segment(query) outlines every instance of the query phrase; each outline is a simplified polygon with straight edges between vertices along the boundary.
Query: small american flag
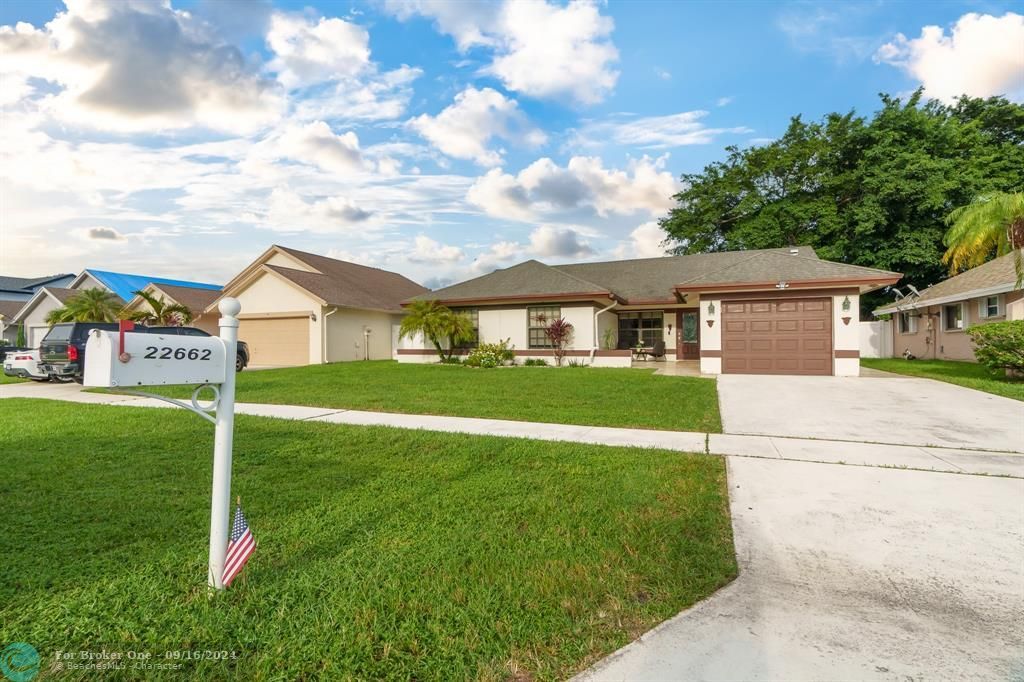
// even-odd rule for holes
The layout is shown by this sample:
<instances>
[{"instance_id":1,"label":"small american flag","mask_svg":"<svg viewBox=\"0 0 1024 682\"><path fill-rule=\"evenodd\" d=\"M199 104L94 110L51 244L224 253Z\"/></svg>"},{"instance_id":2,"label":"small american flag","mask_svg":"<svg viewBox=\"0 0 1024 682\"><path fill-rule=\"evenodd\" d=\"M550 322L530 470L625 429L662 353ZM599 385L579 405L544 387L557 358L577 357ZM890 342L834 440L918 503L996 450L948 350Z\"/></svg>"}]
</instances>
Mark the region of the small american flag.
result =
<instances>
[{"instance_id":1,"label":"small american flag","mask_svg":"<svg viewBox=\"0 0 1024 682\"><path fill-rule=\"evenodd\" d=\"M255 542L239 504L236 510L227 550L222 580L223 586L228 586L242 569L255 549Z\"/></svg>"}]
</instances>

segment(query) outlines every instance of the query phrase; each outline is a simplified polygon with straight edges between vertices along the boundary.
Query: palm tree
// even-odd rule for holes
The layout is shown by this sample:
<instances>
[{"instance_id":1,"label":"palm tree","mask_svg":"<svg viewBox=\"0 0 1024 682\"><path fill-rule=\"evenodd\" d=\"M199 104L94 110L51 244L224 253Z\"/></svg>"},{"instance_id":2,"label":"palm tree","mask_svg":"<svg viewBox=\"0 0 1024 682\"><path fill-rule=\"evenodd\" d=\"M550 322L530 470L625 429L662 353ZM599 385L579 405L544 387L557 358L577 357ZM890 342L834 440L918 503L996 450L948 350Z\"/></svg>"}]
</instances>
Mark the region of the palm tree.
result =
<instances>
[{"instance_id":1,"label":"palm tree","mask_svg":"<svg viewBox=\"0 0 1024 682\"><path fill-rule=\"evenodd\" d=\"M952 274L980 265L991 257L1014 253L1018 288L1024 281L1024 261L1020 252L1024 245L1024 193L1017 192L1009 193L998 192L979 196L969 205L957 208L947 216L946 222L950 227L945 236L944 243L948 248L942 260L949 265Z\"/></svg>"},{"instance_id":2,"label":"palm tree","mask_svg":"<svg viewBox=\"0 0 1024 682\"><path fill-rule=\"evenodd\" d=\"M96 287L79 291L65 302L64 306L50 311L46 316L45 321L50 325L66 322L112 322L118 320L123 303L119 297L108 291Z\"/></svg>"},{"instance_id":3,"label":"palm tree","mask_svg":"<svg viewBox=\"0 0 1024 682\"><path fill-rule=\"evenodd\" d=\"M145 324L161 326L183 326L192 322L193 314L191 310L182 304L176 303L169 304L164 297L157 297L144 291L135 291L134 294L139 296L148 303L150 309L138 311L127 315L128 319Z\"/></svg>"},{"instance_id":4,"label":"palm tree","mask_svg":"<svg viewBox=\"0 0 1024 682\"><path fill-rule=\"evenodd\" d=\"M472 338L472 324L467 316L455 313L436 300L417 300L408 305L408 313L401 322L399 339L420 333L433 344L442 362L450 359L452 350L458 343ZM441 345L443 338L449 341L449 348L447 352Z\"/></svg>"}]
</instances>

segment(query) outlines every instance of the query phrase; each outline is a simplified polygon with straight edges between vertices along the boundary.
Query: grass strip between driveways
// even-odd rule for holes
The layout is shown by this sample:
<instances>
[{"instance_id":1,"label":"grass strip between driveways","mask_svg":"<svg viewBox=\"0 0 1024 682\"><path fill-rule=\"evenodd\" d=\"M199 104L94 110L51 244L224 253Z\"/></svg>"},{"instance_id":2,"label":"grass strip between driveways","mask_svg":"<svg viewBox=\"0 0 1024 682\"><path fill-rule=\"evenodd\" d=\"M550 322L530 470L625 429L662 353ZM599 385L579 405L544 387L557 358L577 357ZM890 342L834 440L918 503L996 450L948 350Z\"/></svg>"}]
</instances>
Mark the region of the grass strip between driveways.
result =
<instances>
[{"instance_id":1,"label":"grass strip between driveways","mask_svg":"<svg viewBox=\"0 0 1024 682\"><path fill-rule=\"evenodd\" d=\"M211 600L205 588L213 428L185 411L5 399L0 426L4 528L0 541L0 642L26 641L40 651L46 677L57 651L144 651L163 661L164 651L236 651L234 660L186 660L181 670L144 673L129 667L106 674L113 678L266 679L560 679L580 670L730 581L736 575L723 459L673 452L237 417L233 496L239 494L259 547L235 586ZM71 679L92 679L96 673L63 671Z\"/></svg>"},{"instance_id":2,"label":"grass strip between driveways","mask_svg":"<svg viewBox=\"0 0 1024 682\"><path fill-rule=\"evenodd\" d=\"M0 385L4 384L19 383L28 381L29 380L18 377L14 377L10 376L0 373Z\"/></svg>"},{"instance_id":3,"label":"grass strip between driveways","mask_svg":"<svg viewBox=\"0 0 1024 682\"><path fill-rule=\"evenodd\" d=\"M716 382L708 378L653 375L653 370L598 368L517 367L483 369L454 365L401 364L390 361L370 361L241 372L237 379L237 400L244 402L286 404L419 414L490 418L568 424L721 433ZM191 395L190 387L149 387L142 389L181 398Z\"/></svg>"},{"instance_id":4,"label":"grass strip between driveways","mask_svg":"<svg viewBox=\"0 0 1024 682\"><path fill-rule=\"evenodd\" d=\"M1003 374L993 372L984 366L976 363L939 360L907 360L897 358L893 359L861 359L862 366L903 375L933 379L1013 399L1024 401L1024 379L1012 379Z\"/></svg>"}]
</instances>

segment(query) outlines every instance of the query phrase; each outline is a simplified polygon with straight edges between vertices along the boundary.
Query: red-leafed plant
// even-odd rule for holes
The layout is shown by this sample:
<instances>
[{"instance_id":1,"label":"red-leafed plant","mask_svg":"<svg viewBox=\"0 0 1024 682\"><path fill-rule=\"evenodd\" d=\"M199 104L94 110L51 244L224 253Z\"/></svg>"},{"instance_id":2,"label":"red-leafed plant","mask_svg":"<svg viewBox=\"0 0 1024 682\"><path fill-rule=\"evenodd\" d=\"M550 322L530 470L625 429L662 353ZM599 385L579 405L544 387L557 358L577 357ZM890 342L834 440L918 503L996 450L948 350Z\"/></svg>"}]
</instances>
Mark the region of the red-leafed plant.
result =
<instances>
[{"instance_id":1,"label":"red-leafed plant","mask_svg":"<svg viewBox=\"0 0 1024 682\"><path fill-rule=\"evenodd\" d=\"M545 330L546 334L552 343L553 353L555 360L557 366L562 366L562 360L566 353L566 346L570 343L573 332L573 325L563 318L559 317L551 321L547 326Z\"/></svg>"}]
</instances>

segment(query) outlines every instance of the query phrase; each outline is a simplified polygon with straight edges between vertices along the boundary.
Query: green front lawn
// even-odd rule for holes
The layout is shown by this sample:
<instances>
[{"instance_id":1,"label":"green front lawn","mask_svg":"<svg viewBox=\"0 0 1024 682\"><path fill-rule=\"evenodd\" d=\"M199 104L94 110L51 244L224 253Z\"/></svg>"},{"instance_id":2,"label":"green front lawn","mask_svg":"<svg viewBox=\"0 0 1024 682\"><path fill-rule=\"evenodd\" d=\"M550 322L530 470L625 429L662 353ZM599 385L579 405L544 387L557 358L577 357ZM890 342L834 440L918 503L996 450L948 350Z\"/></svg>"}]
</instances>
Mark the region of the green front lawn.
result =
<instances>
[{"instance_id":1,"label":"green front lawn","mask_svg":"<svg viewBox=\"0 0 1024 682\"><path fill-rule=\"evenodd\" d=\"M164 651L226 651L238 654L232 661L188 661L182 670L161 673L165 679L472 679L495 680L565 679L730 581L736 575L723 459L672 452L296 422L240 416L236 424L233 496L239 494L259 547L239 580L224 594L206 597L212 426L183 411L6 399L0 424L0 491L4 521L0 549L0 642L27 641L41 652L44 677L58 651L147 651L162 663ZM129 667L113 676L133 680L154 676ZM72 679L92 679L96 673L66 671Z\"/></svg>"},{"instance_id":2,"label":"green front lawn","mask_svg":"<svg viewBox=\"0 0 1024 682\"><path fill-rule=\"evenodd\" d=\"M0 385L4 384L17 383L28 381L29 380L17 377L10 376L0 373Z\"/></svg>"},{"instance_id":3,"label":"green front lawn","mask_svg":"<svg viewBox=\"0 0 1024 682\"><path fill-rule=\"evenodd\" d=\"M241 372L237 380L237 400L245 402L287 404L393 412L491 418L557 423L707 432L721 432L715 380L707 378L656 376L650 371L607 368L577 368L527 367L476 369L458 365L405 364L389 361L372 361ZM162 387L146 389L175 397L187 397L192 391L184 387Z\"/></svg>"},{"instance_id":4,"label":"green front lawn","mask_svg":"<svg viewBox=\"0 0 1024 682\"><path fill-rule=\"evenodd\" d=\"M976 363L938 360L870 359L861 359L862 366L884 371L905 375L933 379L955 384L1001 396L1024 401L1024 380L1007 378L1004 374L993 373L982 365Z\"/></svg>"}]
</instances>

